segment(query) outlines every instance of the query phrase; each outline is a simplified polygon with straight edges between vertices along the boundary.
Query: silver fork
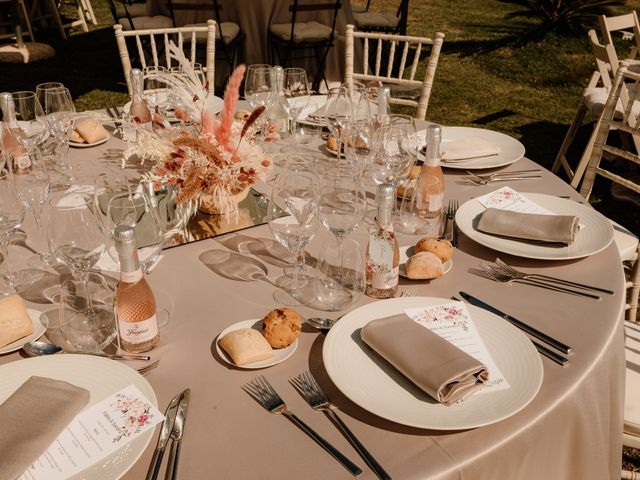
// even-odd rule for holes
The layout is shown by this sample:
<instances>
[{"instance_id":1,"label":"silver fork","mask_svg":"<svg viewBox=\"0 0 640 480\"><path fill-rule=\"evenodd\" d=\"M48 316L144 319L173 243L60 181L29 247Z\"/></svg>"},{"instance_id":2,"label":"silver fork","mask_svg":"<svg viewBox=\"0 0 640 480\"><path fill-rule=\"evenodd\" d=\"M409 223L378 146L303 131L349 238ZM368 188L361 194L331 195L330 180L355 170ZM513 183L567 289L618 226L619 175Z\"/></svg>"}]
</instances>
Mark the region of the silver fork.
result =
<instances>
[{"instance_id":1,"label":"silver fork","mask_svg":"<svg viewBox=\"0 0 640 480\"><path fill-rule=\"evenodd\" d=\"M417 291L415 290L404 290L406 291L401 291L398 297L413 297L417 296Z\"/></svg>"},{"instance_id":2,"label":"silver fork","mask_svg":"<svg viewBox=\"0 0 640 480\"><path fill-rule=\"evenodd\" d=\"M517 270L510 266L500 259L496 257L496 265L506 274L518 279L538 279L541 281L546 281L569 286L579 288L596 291L608 294L614 294L614 292L610 290L567 280L547 275L534 273L530 274Z\"/></svg>"},{"instance_id":3,"label":"silver fork","mask_svg":"<svg viewBox=\"0 0 640 480\"><path fill-rule=\"evenodd\" d=\"M141 374L141 375L145 375L154 369L158 367L159 363L159 360L158 360L154 362L137 369L137 372Z\"/></svg>"},{"instance_id":4,"label":"silver fork","mask_svg":"<svg viewBox=\"0 0 640 480\"><path fill-rule=\"evenodd\" d=\"M457 245L457 228L455 218L459 205L458 200L450 200L447 209L447 217L452 223L451 243L455 248Z\"/></svg>"},{"instance_id":5,"label":"silver fork","mask_svg":"<svg viewBox=\"0 0 640 480\"><path fill-rule=\"evenodd\" d=\"M314 410L323 411L333 422L346 437L362 458L377 476L380 480L391 480L391 478L383 468L371 455L368 451L340 418L334 410L332 405L312 374L307 370L289 381L300 391L308 403Z\"/></svg>"},{"instance_id":6,"label":"silver fork","mask_svg":"<svg viewBox=\"0 0 640 480\"><path fill-rule=\"evenodd\" d=\"M542 178L542 175L531 175L531 173L540 171L540 169L531 169L529 170L523 170L507 172L498 172L486 175L480 175L476 174L471 171L465 171L469 175L466 179L477 185L485 185L492 182L501 181L519 180L523 179Z\"/></svg>"},{"instance_id":7,"label":"silver fork","mask_svg":"<svg viewBox=\"0 0 640 480\"><path fill-rule=\"evenodd\" d=\"M550 285L540 281L532 279L520 279L507 275L495 267L482 263L479 265L489 277L491 279L500 283L513 283L511 282L521 283L564 293L587 297L589 298L598 299L601 297L584 292L570 289L562 286Z\"/></svg>"},{"instance_id":8,"label":"silver fork","mask_svg":"<svg viewBox=\"0 0 640 480\"><path fill-rule=\"evenodd\" d=\"M259 402L268 412L275 414L281 414L288 418L293 423L302 430L345 467L353 476L357 476L363 473L361 469L347 458L333 446L290 411L287 408L286 404L269 383L264 376L259 376L243 386L243 389Z\"/></svg>"}]
</instances>

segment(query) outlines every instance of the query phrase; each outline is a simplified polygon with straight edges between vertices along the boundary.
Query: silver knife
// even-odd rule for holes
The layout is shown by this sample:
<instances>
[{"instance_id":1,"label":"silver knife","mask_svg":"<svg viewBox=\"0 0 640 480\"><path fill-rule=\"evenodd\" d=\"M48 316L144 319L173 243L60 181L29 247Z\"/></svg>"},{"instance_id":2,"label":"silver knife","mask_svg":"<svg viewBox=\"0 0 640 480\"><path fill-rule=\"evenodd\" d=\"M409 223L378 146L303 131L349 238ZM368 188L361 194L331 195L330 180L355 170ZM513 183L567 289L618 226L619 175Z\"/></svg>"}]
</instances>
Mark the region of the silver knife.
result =
<instances>
[{"instance_id":1,"label":"silver knife","mask_svg":"<svg viewBox=\"0 0 640 480\"><path fill-rule=\"evenodd\" d=\"M182 396L182 392L180 392L171 400L165 412L165 417L155 450L146 476L146 480L156 480L162 461L165 449L171 434L173 430L174 424L178 410L179 403Z\"/></svg>"},{"instance_id":2,"label":"silver knife","mask_svg":"<svg viewBox=\"0 0 640 480\"><path fill-rule=\"evenodd\" d=\"M188 388L183 391L179 404L175 422L171 434L172 444L166 471L165 480L175 480L177 477L177 471L179 460L182 436L183 436L185 422L190 399L190 389Z\"/></svg>"},{"instance_id":3,"label":"silver knife","mask_svg":"<svg viewBox=\"0 0 640 480\"><path fill-rule=\"evenodd\" d=\"M522 330L536 338L546 343L564 353L568 354L572 352L572 347L571 347L525 323L508 314L465 292L459 291L460 295L467 301L472 304L489 311L503 318Z\"/></svg>"}]
</instances>

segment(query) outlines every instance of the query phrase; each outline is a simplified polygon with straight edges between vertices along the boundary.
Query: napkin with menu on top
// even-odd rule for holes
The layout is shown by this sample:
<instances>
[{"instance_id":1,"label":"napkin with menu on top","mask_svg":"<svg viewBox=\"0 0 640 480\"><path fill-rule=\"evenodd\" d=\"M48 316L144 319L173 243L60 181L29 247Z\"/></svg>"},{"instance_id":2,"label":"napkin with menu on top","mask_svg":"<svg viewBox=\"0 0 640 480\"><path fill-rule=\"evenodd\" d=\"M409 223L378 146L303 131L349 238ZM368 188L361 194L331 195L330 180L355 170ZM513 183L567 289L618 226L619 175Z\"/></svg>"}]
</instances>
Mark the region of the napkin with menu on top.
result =
<instances>
[{"instance_id":1,"label":"napkin with menu on top","mask_svg":"<svg viewBox=\"0 0 640 480\"><path fill-rule=\"evenodd\" d=\"M90 396L89 392L66 382L43 377L32 376L13 393L0 407L0 480L13 480L22 474L51 444L73 419L88 403Z\"/></svg>"},{"instance_id":2,"label":"napkin with menu on top","mask_svg":"<svg viewBox=\"0 0 640 480\"><path fill-rule=\"evenodd\" d=\"M478 230L485 233L519 239L549 243L558 243L568 245L574 241L579 226L578 217L565 215L552 215L518 212L493 208L489 208L481 214L478 224Z\"/></svg>"},{"instance_id":3,"label":"napkin with menu on top","mask_svg":"<svg viewBox=\"0 0 640 480\"><path fill-rule=\"evenodd\" d=\"M441 143L441 157L442 161L458 161L483 157L498 155L501 151L500 147L494 142L478 137L470 137L468 138L451 141L445 141Z\"/></svg>"},{"instance_id":4,"label":"napkin with menu on top","mask_svg":"<svg viewBox=\"0 0 640 480\"><path fill-rule=\"evenodd\" d=\"M487 367L477 360L437 334L421 325L404 314L396 315L371 321L360 331L362 340L416 385L432 397L446 406L463 400L482 387L489 377Z\"/></svg>"}]
</instances>

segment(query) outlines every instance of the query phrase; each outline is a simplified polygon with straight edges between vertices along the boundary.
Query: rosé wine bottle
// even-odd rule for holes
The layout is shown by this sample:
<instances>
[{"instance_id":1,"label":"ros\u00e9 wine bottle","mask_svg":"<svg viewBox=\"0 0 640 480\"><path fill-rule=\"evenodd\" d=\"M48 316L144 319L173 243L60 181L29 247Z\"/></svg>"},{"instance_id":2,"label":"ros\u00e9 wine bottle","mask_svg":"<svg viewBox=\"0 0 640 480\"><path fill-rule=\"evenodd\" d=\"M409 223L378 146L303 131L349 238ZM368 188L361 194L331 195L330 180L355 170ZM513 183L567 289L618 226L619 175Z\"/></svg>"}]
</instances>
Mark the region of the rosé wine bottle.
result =
<instances>
[{"instance_id":1,"label":"ros\u00e9 wine bottle","mask_svg":"<svg viewBox=\"0 0 640 480\"><path fill-rule=\"evenodd\" d=\"M116 289L115 298L115 308L118 324L121 348L132 353L137 353L149 351L159 343L159 329L156 314L156 305L154 296L148 284L143 276L138 257L133 228L126 225L115 227L114 236L120 264L120 280Z\"/></svg>"}]
</instances>

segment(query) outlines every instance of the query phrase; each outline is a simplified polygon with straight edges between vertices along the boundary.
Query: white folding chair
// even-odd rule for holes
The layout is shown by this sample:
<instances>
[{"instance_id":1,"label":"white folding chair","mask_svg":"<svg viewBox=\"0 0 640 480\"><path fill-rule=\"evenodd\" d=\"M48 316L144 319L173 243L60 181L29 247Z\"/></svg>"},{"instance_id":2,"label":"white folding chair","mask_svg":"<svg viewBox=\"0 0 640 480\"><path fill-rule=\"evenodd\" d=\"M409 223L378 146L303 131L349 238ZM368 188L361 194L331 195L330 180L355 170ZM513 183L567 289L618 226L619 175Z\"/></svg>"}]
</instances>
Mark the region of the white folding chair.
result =
<instances>
[{"instance_id":1,"label":"white folding chair","mask_svg":"<svg viewBox=\"0 0 640 480\"><path fill-rule=\"evenodd\" d=\"M204 67L208 93L213 93L214 89L215 51L216 24L214 20L208 20L207 25L202 26L154 29L142 30L124 30L122 25L118 24L113 26L129 94L131 95L130 71L132 67L126 40L130 37L134 38L138 57L141 68L164 65L171 68L171 60L168 46L171 39L181 49L185 51L192 64L196 63L198 47L205 47L205 62ZM198 43L196 40L199 34L206 34L206 44Z\"/></svg>"},{"instance_id":2,"label":"white folding chair","mask_svg":"<svg viewBox=\"0 0 640 480\"><path fill-rule=\"evenodd\" d=\"M444 37L443 33L437 32L434 39L429 38L364 32L356 32L353 25L347 25L346 30L345 63L345 83L352 86L355 79L364 82L376 81L391 85L390 104L408 105L416 108L415 118L424 120L427 110L439 57ZM354 72L354 39L360 39L364 40L363 61L364 68L362 73ZM431 47L431 51L423 80L415 79L423 47ZM375 43L376 53L376 60L370 74L369 55L371 43ZM389 46L388 59L383 63L383 46L386 42ZM400 62L396 66L396 51L400 57ZM404 99L398 95L401 88ZM408 57L413 54L411 61Z\"/></svg>"},{"instance_id":3,"label":"white folding chair","mask_svg":"<svg viewBox=\"0 0 640 480\"><path fill-rule=\"evenodd\" d=\"M625 132L640 139L640 112L635 105L639 94L640 74L629 71L630 61L623 61L618 69L597 129L593 148L579 193L588 200L597 176L603 177L640 195L640 182L634 182L622 171L613 171L603 166L601 162L604 153L614 156L636 168L640 167L640 156L626 149L607 144L608 133L613 129ZM640 324L637 320L638 298L640 290L639 245L638 238L613 221L614 225L614 237L621 259L630 265L626 285L627 289L625 333L626 383L623 444L635 448L640 448L640 380ZM622 478L636 478L634 472L622 472ZM631 88L628 82L632 82L635 88ZM627 90L632 93L625 96ZM623 113L619 114L621 108Z\"/></svg>"}]
</instances>

